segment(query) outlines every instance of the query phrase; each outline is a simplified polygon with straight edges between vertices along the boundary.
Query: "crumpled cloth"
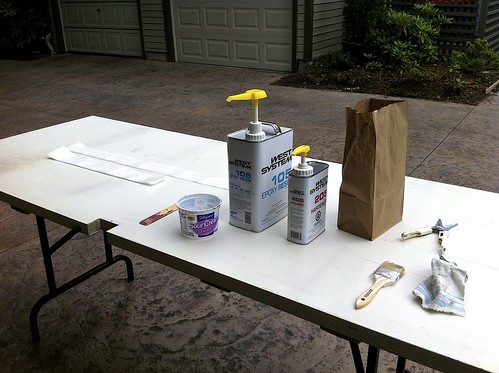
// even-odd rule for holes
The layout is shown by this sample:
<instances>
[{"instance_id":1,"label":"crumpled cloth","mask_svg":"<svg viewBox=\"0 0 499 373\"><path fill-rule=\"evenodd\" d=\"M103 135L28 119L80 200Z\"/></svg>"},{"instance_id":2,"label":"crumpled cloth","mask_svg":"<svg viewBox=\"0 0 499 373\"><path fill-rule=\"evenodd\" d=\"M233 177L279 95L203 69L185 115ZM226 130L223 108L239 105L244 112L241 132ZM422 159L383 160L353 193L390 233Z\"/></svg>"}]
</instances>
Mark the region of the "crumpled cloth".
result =
<instances>
[{"instance_id":1,"label":"crumpled cloth","mask_svg":"<svg viewBox=\"0 0 499 373\"><path fill-rule=\"evenodd\" d=\"M458 267L456 263L449 262L443 259L434 258L431 263L432 269L432 275L417 286L413 291L415 295L421 298L423 308L443 312L450 313L461 316L465 316L464 302L465 284L468 278L466 271Z\"/></svg>"}]
</instances>

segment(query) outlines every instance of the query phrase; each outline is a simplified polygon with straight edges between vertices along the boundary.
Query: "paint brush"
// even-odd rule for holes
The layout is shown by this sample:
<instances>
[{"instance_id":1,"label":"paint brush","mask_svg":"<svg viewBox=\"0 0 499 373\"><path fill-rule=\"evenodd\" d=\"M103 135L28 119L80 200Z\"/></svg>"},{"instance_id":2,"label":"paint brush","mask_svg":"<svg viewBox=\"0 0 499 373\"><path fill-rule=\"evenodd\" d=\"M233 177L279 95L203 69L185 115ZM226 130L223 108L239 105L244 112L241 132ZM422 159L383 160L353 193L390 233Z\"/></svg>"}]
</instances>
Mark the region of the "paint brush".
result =
<instances>
[{"instance_id":1,"label":"paint brush","mask_svg":"<svg viewBox=\"0 0 499 373\"><path fill-rule=\"evenodd\" d=\"M174 204L146 218L139 222L139 224L147 226L147 225L151 224L160 219L172 213L177 210L177 206L178 205Z\"/></svg>"},{"instance_id":2,"label":"paint brush","mask_svg":"<svg viewBox=\"0 0 499 373\"><path fill-rule=\"evenodd\" d=\"M357 299L355 307L359 309L369 304L378 292L382 287L394 285L397 281L403 275L405 271L404 267L394 263L386 261L373 273L374 284L362 293Z\"/></svg>"}]
</instances>

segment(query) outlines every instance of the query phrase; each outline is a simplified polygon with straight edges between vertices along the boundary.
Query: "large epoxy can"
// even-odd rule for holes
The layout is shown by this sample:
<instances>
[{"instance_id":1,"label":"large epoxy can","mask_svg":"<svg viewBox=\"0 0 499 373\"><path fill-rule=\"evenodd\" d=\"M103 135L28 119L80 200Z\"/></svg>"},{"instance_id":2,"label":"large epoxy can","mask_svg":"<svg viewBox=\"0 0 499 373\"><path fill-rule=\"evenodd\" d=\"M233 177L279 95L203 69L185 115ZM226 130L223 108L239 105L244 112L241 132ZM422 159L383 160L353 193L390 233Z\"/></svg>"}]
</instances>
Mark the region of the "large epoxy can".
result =
<instances>
[{"instance_id":1,"label":"large epoxy can","mask_svg":"<svg viewBox=\"0 0 499 373\"><path fill-rule=\"evenodd\" d=\"M288 189L288 176L291 170L292 161L293 129L286 127L268 126L263 123L263 128L266 137L260 141L248 141L246 137L247 130L241 130L228 135L228 160L230 224L251 231L260 232L272 225L287 215Z\"/></svg>"},{"instance_id":2,"label":"large epoxy can","mask_svg":"<svg viewBox=\"0 0 499 373\"><path fill-rule=\"evenodd\" d=\"M325 230L327 192L328 172L328 164L316 161L308 161L307 164L313 168L313 173L308 176L297 176L297 170L290 171L289 180L288 205L288 217L287 238L289 241L301 244L307 244L313 240Z\"/></svg>"}]
</instances>

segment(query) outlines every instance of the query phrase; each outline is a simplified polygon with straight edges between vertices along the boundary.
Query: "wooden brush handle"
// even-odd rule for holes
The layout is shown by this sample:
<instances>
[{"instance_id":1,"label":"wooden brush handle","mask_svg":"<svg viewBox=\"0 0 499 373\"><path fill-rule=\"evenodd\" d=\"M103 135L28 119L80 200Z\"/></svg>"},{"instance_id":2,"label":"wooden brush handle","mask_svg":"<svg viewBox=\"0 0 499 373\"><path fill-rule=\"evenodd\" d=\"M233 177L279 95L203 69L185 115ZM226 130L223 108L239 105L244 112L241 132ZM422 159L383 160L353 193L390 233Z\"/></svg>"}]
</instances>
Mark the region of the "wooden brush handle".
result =
<instances>
[{"instance_id":1,"label":"wooden brush handle","mask_svg":"<svg viewBox=\"0 0 499 373\"><path fill-rule=\"evenodd\" d=\"M361 294L357 299L355 307L358 309L362 308L368 305L372 300L381 288L388 285L392 285L394 282L394 280L384 277L379 277L374 283L374 284L363 292Z\"/></svg>"}]
</instances>

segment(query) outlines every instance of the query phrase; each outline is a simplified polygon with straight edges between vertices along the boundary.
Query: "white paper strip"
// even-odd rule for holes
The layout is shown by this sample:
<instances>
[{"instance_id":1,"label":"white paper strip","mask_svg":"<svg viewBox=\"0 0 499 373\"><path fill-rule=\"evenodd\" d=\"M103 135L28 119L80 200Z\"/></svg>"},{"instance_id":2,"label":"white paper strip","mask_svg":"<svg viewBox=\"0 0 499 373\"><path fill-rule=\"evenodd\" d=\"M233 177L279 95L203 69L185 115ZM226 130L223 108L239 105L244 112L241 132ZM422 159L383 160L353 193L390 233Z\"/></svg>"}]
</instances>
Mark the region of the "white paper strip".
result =
<instances>
[{"instance_id":1,"label":"white paper strip","mask_svg":"<svg viewBox=\"0 0 499 373\"><path fill-rule=\"evenodd\" d=\"M87 169L120 178L147 185L154 185L164 180L164 175L154 174L149 172L113 162L84 155L72 152L68 147L63 146L48 154L49 157L55 160L70 164Z\"/></svg>"},{"instance_id":2,"label":"white paper strip","mask_svg":"<svg viewBox=\"0 0 499 373\"><path fill-rule=\"evenodd\" d=\"M208 175L204 175L199 172L195 172L163 164L145 161L124 155L105 151L88 147L80 142L67 147L63 146L48 154L49 157L56 160L113 176L148 185L154 185L163 180L166 176L224 189L227 189L227 183L225 179Z\"/></svg>"},{"instance_id":3,"label":"white paper strip","mask_svg":"<svg viewBox=\"0 0 499 373\"><path fill-rule=\"evenodd\" d=\"M174 167L152 162L144 161L131 157L122 154L112 153L97 149L88 147L80 142L78 142L68 147L69 150L74 153L80 154L94 158L103 160L130 167L150 172L156 174L160 174L164 176L173 174L179 171Z\"/></svg>"}]
</instances>

